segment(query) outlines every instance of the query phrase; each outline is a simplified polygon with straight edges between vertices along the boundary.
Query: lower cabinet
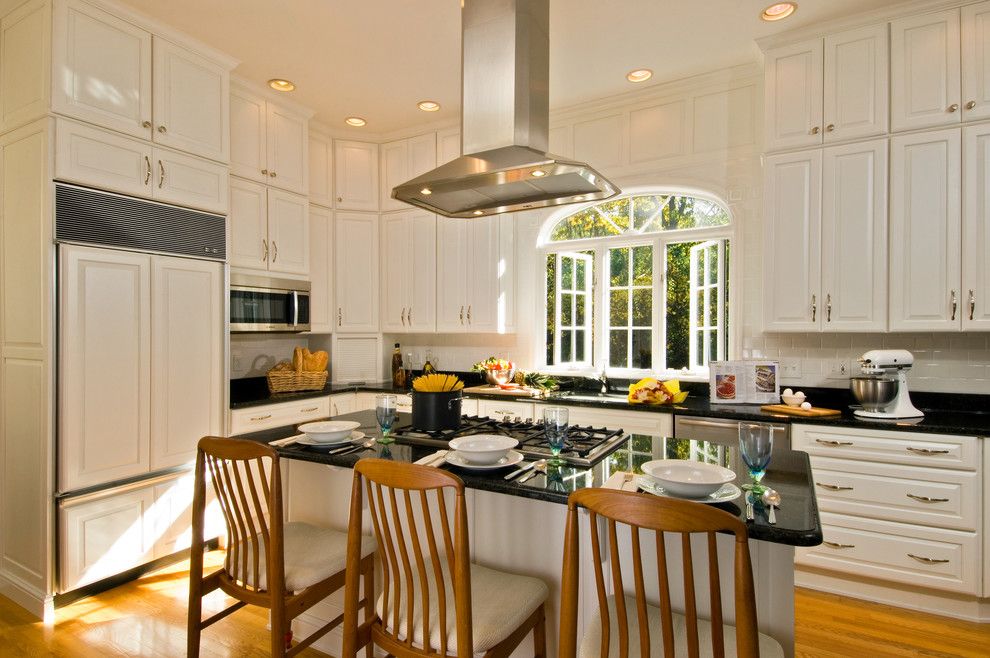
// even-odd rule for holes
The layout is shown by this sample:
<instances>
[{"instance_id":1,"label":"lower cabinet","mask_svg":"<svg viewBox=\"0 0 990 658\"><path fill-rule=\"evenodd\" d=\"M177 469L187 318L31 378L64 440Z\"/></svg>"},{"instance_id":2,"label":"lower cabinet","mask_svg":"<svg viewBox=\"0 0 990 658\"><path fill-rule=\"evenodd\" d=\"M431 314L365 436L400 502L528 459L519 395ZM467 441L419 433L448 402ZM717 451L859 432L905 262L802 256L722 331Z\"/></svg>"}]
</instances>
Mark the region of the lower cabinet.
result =
<instances>
[{"instance_id":1,"label":"lower cabinet","mask_svg":"<svg viewBox=\"0 0 990 658\"><path fill-rule=\"evenodd\" d=\"M234 436L252 432L325 418L331 415L330 396L283 403L264 405L240 409L230 410L230 436Z\"/></svg>"}]
</instances>

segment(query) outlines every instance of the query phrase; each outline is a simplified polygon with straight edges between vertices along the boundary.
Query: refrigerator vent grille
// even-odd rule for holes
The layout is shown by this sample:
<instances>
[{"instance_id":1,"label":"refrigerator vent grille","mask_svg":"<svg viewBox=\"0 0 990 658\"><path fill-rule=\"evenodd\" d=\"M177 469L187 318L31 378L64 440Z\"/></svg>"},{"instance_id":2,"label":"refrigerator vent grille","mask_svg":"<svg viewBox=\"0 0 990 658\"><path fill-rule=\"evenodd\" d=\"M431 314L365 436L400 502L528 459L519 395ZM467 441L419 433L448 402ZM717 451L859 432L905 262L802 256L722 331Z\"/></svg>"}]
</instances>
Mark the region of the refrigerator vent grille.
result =
<instances>
[{"instance_id":1,"label":"refrigerator vent grille","mask_svg":"<svg viewBox=\"0 0 990 658\"><path fill-rule=\"evenodd\" d=\"M56 240L147 251L152 251L222 261L226 260L226 221L224 216L216 215L58 183L56 187Z\"/></svg>"}]
</instances>

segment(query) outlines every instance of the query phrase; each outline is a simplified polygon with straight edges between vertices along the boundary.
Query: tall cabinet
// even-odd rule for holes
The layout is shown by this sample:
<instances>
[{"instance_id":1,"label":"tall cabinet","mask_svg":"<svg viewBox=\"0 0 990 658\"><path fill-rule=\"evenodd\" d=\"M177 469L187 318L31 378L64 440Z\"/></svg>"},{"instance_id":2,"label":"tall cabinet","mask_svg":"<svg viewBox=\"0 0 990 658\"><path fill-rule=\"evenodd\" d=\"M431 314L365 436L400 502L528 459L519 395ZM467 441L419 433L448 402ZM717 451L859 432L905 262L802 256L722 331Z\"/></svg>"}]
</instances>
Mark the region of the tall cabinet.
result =
<instances>
[{"instance_id":1,"label":"tall cabinet","mask_svg":"<svg viewBox=\"0 0 990 658\"><path fill-rule=\"evenodd\" d=\"M433 214L418 209L382 216L381 225L381 327L383 331L402 333L431 332L436 331L437 273L437 217Z\"/></svg>"}]
</instances>

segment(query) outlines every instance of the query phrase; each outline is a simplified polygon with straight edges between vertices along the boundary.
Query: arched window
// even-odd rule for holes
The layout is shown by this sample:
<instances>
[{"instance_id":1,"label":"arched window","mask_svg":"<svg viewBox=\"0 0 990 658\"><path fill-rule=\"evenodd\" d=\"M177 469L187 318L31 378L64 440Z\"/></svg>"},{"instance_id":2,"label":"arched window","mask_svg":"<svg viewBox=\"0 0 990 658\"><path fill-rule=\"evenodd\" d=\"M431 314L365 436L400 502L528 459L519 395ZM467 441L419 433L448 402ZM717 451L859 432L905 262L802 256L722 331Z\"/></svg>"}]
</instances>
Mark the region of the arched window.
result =
<instances>
[{"instance_id":1,"label":"arched window","mask_svg":"<svg viewBox=\"0 0 990 658\"><path fill-rule=\"evenodd\" d=\"M546 255L546 365L555 369L605 369L628 372L685 371L704 374L710 361L725 359L728 342L729 253L732 231L730 214L724 204L709 196L653 191L625 196L551 218L542 231L541 245Z\"/></svg>"}]
</instances>

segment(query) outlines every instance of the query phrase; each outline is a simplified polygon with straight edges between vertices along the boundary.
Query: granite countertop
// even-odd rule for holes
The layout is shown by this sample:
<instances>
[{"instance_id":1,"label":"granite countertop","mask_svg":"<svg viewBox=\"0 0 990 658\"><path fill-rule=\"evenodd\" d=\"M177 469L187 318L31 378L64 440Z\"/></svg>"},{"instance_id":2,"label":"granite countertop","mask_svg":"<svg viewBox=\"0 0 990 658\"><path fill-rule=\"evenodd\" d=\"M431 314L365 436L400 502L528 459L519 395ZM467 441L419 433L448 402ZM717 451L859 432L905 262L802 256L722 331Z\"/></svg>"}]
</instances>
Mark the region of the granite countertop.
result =
<instances>
[{"instance_id":1,"label":"granite countertop","mask_svg":"<svg viewBox=\"0 0 990 658\"><path fill-rule=\"evenodd\" d=\"M320 390L273 394L269 392L266 377L253 377L230 380L230 409L240 409L327 396L335 394L360 391L381 392L408 393L408 391L394 389L391 382L366 383L362 384L347 384L327 382L325 386Z\"/></svg>"},{"instance_id":2,"label":"granite countertop","mask_svg":"<svg viewBox=\"0 0 990 658\"><path fill-rule=\"evenodd\" d=\"M602 486L612 472L637 470L642 463L663 455L675 458L689 455L699 459L705 446L693 441L652 435L633 434L612 453L590 468L566 466L550 470L547 475L538 475L523 484L503 479L509 469L481 472L444 465L445 469L457 474L470 488L566 505L568 493L581 488ZM821 544L822 532L808 455L800 451L779 449L775 451L763 482L780 492L783 501L777 512L777 525L770 525L766 519L766 510L757 502L755 521L747 523L750 538L797 546L811 546ZM363 451L341 456L329 455L317 448L299 445L276 448L280 457L350 468L362 457L379 457L410 463L435 452L436 448L405 444L399 441L387 446L378 445ZM747 482L746 470L733 446L721 447L710 457L738 473L736 484ZM235 438L265 443L297 434L295 425L242 435ZM374 411L362 411L338 417L361 422L360 430L371 436L379 436ZM745 520L744 500L740 498L716 506ZM400 414L396 429L410 424L409 414Z\"/></svg>"}]
</instances>

